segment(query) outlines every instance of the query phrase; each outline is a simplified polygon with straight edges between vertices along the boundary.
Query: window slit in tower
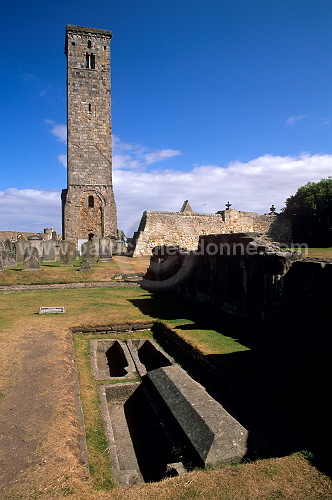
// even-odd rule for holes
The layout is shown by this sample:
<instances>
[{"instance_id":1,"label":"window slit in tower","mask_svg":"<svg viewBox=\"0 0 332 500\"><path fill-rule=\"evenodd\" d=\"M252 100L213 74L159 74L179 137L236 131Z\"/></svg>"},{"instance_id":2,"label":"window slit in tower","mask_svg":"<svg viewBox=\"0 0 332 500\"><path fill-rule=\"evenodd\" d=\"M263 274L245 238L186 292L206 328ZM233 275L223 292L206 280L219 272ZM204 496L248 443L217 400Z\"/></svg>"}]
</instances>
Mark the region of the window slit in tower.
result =
<instances>
[{"instance_id":1,"label":"window slit in tower","mask_svg":"<svg viewBox=\"0 0 332 500\"><path fill-rule=\"evenodd\" d=\"M95 69L95 56L92 52L90 55L87 51L86 56L85 67L89 69Z\"/></svg>"},{"instance_id":2,"label":"window slit in tower","mask_svg":"<svg viewBox=\"0 0 332 500\"><path fill-rule=\"evenodd\" d=\"M93 208L94 206L94 198L91 194L88 198L88 206L89 208Z\"/></svg>"},{"instance_id":3,"label":"window slit in tower","mask_svg":"<svg viewBox=\"0 0 332 500\"><path fill-rule=\"evenodd\" d=\"M91 40L88 40L88 48L91 48Z\"/></svg>"},{"instance_id":4,"label":"window slit in tower","mask_svg":"<svg viewBox=\"0 0 332 500\"><path fill-rule=\"evenodd\" d=\"M92 108L91 103L88 104L88 109L91 114Z\"/></svg>"}]
</instances>

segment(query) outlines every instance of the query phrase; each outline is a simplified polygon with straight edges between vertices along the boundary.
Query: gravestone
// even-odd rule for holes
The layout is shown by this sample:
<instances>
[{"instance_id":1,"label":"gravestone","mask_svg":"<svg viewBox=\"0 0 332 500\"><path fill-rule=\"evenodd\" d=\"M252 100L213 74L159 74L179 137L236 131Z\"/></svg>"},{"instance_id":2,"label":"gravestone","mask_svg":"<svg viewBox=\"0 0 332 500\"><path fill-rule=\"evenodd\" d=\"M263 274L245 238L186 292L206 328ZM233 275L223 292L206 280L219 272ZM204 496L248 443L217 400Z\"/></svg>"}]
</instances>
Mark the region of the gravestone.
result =
<instances>
[{"instance_id":1,"label":"gravestone","mask_svg":"<svg viewBox=\"0 0 332 500\"><path fill-rule=\"evenodd\" d=\"M4 250L0 252L2 260L2 263L3 267L16 267L17 263L16 262L16 256L14 252L12 252Z\"/></svg>"},{"instance_id":2,"label":"gravestone","mask_svg":"<svg viewBox=\"0 0 332 500\"><path fill-rule=\"evenodd\" d=\"M23 267L23 271L40 271L40 263L38 251L34 246L28 246L25 250L24 254Z\"/></svg>"},{"instance_id":3,"label":"gravestone","mask_svg":"<svg viewBox=\"0 0 332 500\"><path fill-rule=\"evenodd\" d=\"M81 247L81 251L82 259L84 260L88 260L90 263L90 265L94 265L96 263L96 259L99 255L99 246L100 245L95 242L91 241L88 241L83 243Z\"/></svg>"},{"instance_id":4,"label":"gravestone","mask_svg":"<svg viewBox=\"0 0 332 500\"><path fill-rule=\"evenodd\" d=\"M28 241L27 241L23 235L20 235L17 240L16 243L16 255L17 263L22 263L24 259L24 254L25 250L29 245Z\"/></svg>"},{"instance_id":5,"label":"gravestone","mask_svg":"<svg viewBox=\"0 0 332 500\"><path fill-rule=\"evenodd\" d=\"M37 249L39 257L40 258L44 257L43 256L43 237L39 235L31 235L33 236L28 236L29 245Z\"/></svg>"},{"instance_id":6,"label":"gravestone","mask_svg":"<svg viewBox=\"0 0 332 500\"><path fill-rule=\"evenodd\" d=\"M115 250L118 255L125 253L126 253L127 249L124 241L122 240L115 240L114 242Z\"/></svg>"},{"instance_id":7,"label":"gravestone","mask_svg":"<svg viewBox=\"0 0 332 500\"><path fill-rule=\"evenodd\" d=\"M76 248L74 243L67 241L63 240L59 242L60 253L60 257L61 265L67 266L71 266L73 261L76 259Z\"/></svg>"},{"instance_id":8,"label":"gravestone","mask_svg":"<svg viewBox=\"0 0 332 500\"><path fill-rule=\"evenodd\" d=\"M112 240L107 237L103 237L99 239L99 261L104 262L108 262L112 260Z\"/></svg>"},{"instance_id":9,"label":"gravestone","mask_svg":"<svg viewBox=\"0 0 332 500\"><path fill-rule=\"evenodd\" d=\"M3 244L4 248L4 250L10 252L14 252L15 246L13 242L11 240L7 239L6 239Z\"/></svg>"},{"instance_id":10,"label":"gravestone","mask_svg":"<svg viewBox=\"0 0 332 500\"><path fill-rule=\"evenodd\" d=\"M65 313L66 311L65 307L63 306L54 306L52 307L40 307L39 310L38 314L52 314Z\"/></svg>"},{"instance_id":11,"label":"gravestone","mask_svg":"<svg viewBox=\"0 0 332 500\"><path fill-rule=\"evenodd\" d=\"M47 240L42 242L42 249L43 261L46 262L54 262L56 259L55 255L55 251L56 241L52 240Z\"/></svg>"},{"instance_id":12,"label":"gravestone","mask_svg":"<svg viewBox=\"0 0 332 500\"><path fill-rule=\"evenodd\" d=\"M80 272L91 272L92 270L92 264L93 266L91 259L87 258L88 257L83 257L81 262L80 269L79 267Z\"/></svg>"}]
</instances>

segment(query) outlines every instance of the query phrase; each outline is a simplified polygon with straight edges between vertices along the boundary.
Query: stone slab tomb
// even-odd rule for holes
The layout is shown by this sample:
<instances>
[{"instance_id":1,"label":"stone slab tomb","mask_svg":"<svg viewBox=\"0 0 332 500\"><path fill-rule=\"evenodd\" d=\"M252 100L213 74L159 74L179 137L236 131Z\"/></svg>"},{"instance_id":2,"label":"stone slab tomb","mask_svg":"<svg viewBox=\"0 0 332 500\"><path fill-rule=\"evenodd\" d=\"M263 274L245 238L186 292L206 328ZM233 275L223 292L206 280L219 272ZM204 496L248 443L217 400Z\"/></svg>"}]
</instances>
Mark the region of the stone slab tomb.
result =
<instances>
[{"instance_id":1,"label":"stone slab tomb","mask_svg":"<svg viewBox=\"0 0 332 500\"><path fill-rule=\"evenodd\" d=\"M187 466L215 466L241 461L247 451L248 431L233 417L198 383L187 374L157 343L150 339L133 339L126 342L115 339L98 339L90 341L92 373L97 380L119 380L135 375L135 368L141 377L141 382L128 382L99 386L99 392L105 429L109 445L110 458L115 479L121 486L143 482L158 481L165 477L185 472Z\"/></svg>"},{"instance_id":2,"label":"stone slab tomb","mask_svg":"<svg viewBox=\"0 0 332 500\"><path fill-rule=\"evenodd\" d=\"M214 466L229 463L235 463L241 461L247 451L247 445L248 431L215 400L207 393L204 387L190 377L181 367L174 365L167 367L159 368L148 373L147 376L188 439L204 465L210 465Z\"/></svg>"}]
</instances>

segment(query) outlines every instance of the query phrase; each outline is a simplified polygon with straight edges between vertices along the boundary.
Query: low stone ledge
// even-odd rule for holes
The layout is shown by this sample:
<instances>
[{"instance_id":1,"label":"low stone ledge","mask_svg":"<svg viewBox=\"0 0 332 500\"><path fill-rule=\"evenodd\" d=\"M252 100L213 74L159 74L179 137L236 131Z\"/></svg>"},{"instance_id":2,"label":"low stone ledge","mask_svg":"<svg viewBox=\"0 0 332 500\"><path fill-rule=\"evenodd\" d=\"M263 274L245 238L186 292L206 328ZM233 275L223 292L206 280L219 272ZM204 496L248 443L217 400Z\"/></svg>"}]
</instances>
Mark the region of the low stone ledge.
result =
<instances>
[{"instance_id":1,"label":"low stone ledge","mask_svg":"<svg viewBox=\"0 0 332 500\"><path fill-rule=\"evenodd\" d=\"M195 381L179 366L173 365L148 372L147 376L166 404L169 410L180 426L205 466L210 465L215 466L223 464L240 462L247 451L248 431L217 402L210 396L200 384Z\"/></svg>"},{"instance_id":2,"label":"low stone ledge","mask_svg":"<svg viewBox=\"0 0 332 500\"><path fill-rule=\"evenodd\" d=\"M114 334L118 333L120 334L128 332L139 331L150 330L154 324L152 320L151 322L141 322L129 323L98 325L87 325L75 327L71 328L73 333L87 333L110 334Z\"/></svg>"}]
</instances>

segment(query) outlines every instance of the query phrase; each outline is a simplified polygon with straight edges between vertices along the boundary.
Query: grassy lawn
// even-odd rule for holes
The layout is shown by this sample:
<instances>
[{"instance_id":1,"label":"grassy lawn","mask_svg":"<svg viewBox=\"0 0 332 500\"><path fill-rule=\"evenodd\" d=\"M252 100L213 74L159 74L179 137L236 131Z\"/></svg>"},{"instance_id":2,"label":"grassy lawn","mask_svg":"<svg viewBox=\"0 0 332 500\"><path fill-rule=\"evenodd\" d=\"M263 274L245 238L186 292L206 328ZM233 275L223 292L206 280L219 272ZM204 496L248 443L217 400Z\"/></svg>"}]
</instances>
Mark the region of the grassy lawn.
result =
<instances>
[{"instance_id":1,"label":"grassy lawn","mask_svg":"<svg viewBox=\"0 0 332 500\"><path fill-rule=\"evenodd\" d=\"M304 248L302 251L305 255L306 257L319 258L325 258L332 259L332 247L328 247L330 248L308 248L306 253Z\"/></svg>"},{"instance_id":2,"label":"grassy lawn","mask_svg":"<svg viewBox=\"0 0 332 500\"><path fill-rule=\"evenodd\" d=\"M149 264L149 257L130 258L122 256L114 256L113 260L107 263L97 262L90 272L80 272L79 268L80 264L79 260L75 261L72 266L61 266L59 261L53 262L41 263L41 271L25 272L22 271L22 265L10 268L4 268L4 271L0 273L0 286L22 284L20 285L33 284L69 283L86 282L113 281L122 281L142 276L145 272Z\"/></svg>"}]
</instances>

